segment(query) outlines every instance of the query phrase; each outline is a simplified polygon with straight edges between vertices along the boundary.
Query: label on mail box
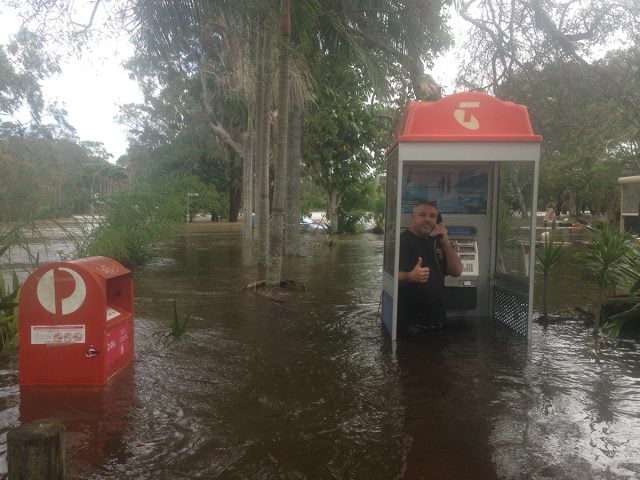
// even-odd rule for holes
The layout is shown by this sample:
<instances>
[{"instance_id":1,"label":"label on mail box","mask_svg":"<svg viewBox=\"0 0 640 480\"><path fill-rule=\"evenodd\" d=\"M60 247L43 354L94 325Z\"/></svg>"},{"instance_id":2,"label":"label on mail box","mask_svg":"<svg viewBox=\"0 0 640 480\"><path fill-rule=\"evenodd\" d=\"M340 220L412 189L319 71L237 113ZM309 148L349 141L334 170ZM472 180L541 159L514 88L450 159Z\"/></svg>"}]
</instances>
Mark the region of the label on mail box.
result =
<instances>
[{"instance_id":1,"label":"label on mail box","mask_svg":"<svg viewBox=\"0 0 640 480\"><path fill-rule=\"evenodd\" d=\"M117 360L131 350L129 335L129 328L128 324L125 324L110 330L105 337L105 342L107 350L107 364L110 364Z\"/></svg>"},{"instance_id":2,"label":"label on mail box","mask_svg":"<svg viewBox=\"0 0 640 480\"><path fill-rule=\"evenodd\" d=\"M80 344L85 343L85 325L57 325L53 326L49 325L33 325L31 328L31 344Z\"/></svg>"},{"instance_id":3,"label":"label on mail box","mask_svg":"<svg viewBox=\"0 0 640 480\"><path fill-rule=\"evenodd\" d=\"M109 321L119 316L122 313L110 306L108 306L106 312L106 320Z\"/></svg>"}]
</instances>

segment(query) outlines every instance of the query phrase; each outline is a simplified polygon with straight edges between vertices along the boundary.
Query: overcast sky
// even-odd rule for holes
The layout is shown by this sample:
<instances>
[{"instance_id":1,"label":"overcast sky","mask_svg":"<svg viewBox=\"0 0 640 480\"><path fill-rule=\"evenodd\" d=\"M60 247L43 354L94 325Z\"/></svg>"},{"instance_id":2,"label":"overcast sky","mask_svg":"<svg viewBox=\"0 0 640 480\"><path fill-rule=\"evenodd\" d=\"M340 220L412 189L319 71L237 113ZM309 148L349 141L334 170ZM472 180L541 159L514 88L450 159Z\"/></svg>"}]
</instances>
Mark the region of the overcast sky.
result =
<instances>
[{"instance_id":1,"label":"overcast sky","mask_svg":"<svg viewBox=\"0 0 640 480\"><path fill-rule=\"evenodd\" d=\"M123 104L141 101L142 97L135 81L130 80L121 63L128 57L131 49L124 41L117 45L103 44L90 58L68 62L62 65L63 73L55 78L48 80L44 84L44 92L48 101L57 101L65 105L68 112L68 119L71 125L75 127L81 140L98 141L104 143L106 150L113 155L113 162L127 151L126 129L117 123L118 107Z\"/></svg>"},{"instance_id":2,"label":"overcast sky","mask_svg":"<svg viewBox=\"0 0 640 480\"><path fill-rule=\"evenodd\" d=\"M69 123L76 129L79 140L102 142L109 153L113 155L112 162L116 161L127 149L126 130L115 120L121 104L141 101L142 96L135 81L128 78L127 72L123 69L122 64L130 55L133 48L124 37L116 40L92 46L91 52L80 59L69 59L61 63L62 73L41 83L46 103L58 102L67 109ZM10 35L15 34L19 25L17 18L8 11L0 12L0 44L6 44ZM22 122L29 122L29 115L25 112L17 113L17 118Z\"/></svg>"},{"instance_id":3,"label":"overcast sky","mask_svg":"<svg viewBox=\"0 0 640 480\"><path fill-rule=\"evenodd\" d=\"M140 102L142 97L136 82L130 79L122 66L122 62L129 56L130 49L128 45L121 44L117 50L111 45L105 45L100 48L100 54L88 59L62 64L63 74L44 83L44 92L48 101L58 101L66 106L68 113L68 121L77 129L77 133L81 140L98 141L104 143L106 150L113 155L113 162L127 151L126 129L117 123L118 106L127 103ZM438 61L432 73L436 81L445 87L445 94L453 93L451 87L455 73L455 62L451 54Z\"/></svg>"}]
</instances>

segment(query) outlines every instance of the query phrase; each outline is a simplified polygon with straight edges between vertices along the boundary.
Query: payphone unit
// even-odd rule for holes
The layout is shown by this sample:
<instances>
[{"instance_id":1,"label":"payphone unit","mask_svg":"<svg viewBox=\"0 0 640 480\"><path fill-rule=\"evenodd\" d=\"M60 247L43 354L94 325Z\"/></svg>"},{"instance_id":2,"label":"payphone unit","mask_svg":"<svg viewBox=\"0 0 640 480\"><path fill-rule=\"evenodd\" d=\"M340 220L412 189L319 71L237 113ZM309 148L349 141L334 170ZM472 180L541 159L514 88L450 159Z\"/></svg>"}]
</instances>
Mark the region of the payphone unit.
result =
<instances>
[{"instance_id":1,"label":"payphone unit","mask_svg":"<svg viewBox=\"0 0 640 480\"><path fill-rule=\"evenodd\" d=\"M479 258L477 238L477 229L472 226L450 226L448 229L449 237L453 246L460 258L462 266L462 274L458 277L445 276L445 304L448 309L475 309L477 305L479 270Z\"/></svg>"}]
</instances>

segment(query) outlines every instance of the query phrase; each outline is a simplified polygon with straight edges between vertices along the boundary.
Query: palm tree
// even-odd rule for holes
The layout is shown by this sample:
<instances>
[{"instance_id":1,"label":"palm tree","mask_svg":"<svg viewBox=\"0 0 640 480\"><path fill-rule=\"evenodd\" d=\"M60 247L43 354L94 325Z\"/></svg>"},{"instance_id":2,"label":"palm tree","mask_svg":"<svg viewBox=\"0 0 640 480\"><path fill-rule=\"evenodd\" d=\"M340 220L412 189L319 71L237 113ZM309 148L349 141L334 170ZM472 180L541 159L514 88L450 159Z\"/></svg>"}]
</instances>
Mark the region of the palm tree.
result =
<instances>
[{"instance_id":1,"label":"palm tree","mask_svg":"<svg viewBox=\"0 0 640 480\"><path fill-rule=\"evenodd\" d=\"M620 271L630 251L630 235L613 228L606 222L590 229L585 245L586 251L577 253L577 257L585 261L588 268L593 274L598 289L596 301L594 308L594 334L599 334L602 308L606 298L615 293L615 287L620 277Z\"/></svg>"},{"instance_id":2,"label":"palm tree","mask_svg":"<svg viewBox=\"0 0 640 480\"><path fill-rule=\"evenodd\" d=\"M291 31L291 21L289 0L281 0L280 15L279 61L278 88L278 122L276 150L276 161L274 167L274 191L272 213L271 238L269 257L269 267L267 271L267 285L278 286L281 280L282 262L284 243L286 184L286 171L288 148L288 137L290 68L289 63L289 42Z\"/></svg>"},{"instance_id":3,"label":"palm tree","mask_svg":"<svg viewBox=\"0 0 640 480\"><path fill-rule=\"evenodd\" d=\"M438 0L427 2L408 0L404 2L352 2L340 0L313 0L298 2L267 0L239 2L197 0L190 2L155 2L148 0L137 0L134 10L139 20L140 30L136 37L144 46L145 55L163 58L166 67L180 69L189 77L191 71L200 76L201 94L207 123L215 135L242 159L245 170L244 179L249 180L250 156L255 155L255 174L256 229L258 240L258 263L270 267L269 283L276 284L281 273L283 244L282 235L286 219L287 239L296 239L299 207L295 187L287 198L298 164L291 167L291 175L286 175L291 162L299 161L299 154L287 159L287 150L296 150L296 134L290 135L288 124L290 89L287 85L291 76L290 45L304 58L312 49L325 55L350 53L353 67L366 71L373 85L382 93L386 84L384 66L400 63L417 79L414 67L429 59L430 45L442 46L441 19L442 3ZM270 224L269 198L271 146L272 95L278 106L278 126L277 147L273 169L274 190L272 228ZM277 98L271 87L275 52L280 52L278 59L279 85ZM405 30L398 18L412 18L416 15L421 19ZM227 108L237 109L241 104L246 120L230 122L239 115ZM276 46L276 18L282 19L279 41ZM245 205L245 221L251 222L251 205ZM296 101L295 115L302 114L302 102ZM249 203L251 198L246 191L243 197ZM299 123L293 121L290 128L298 128ZM256 71L250 70L249 65L258 66Z\"/></svg>"},{"instance_id":4,"label":"palm tree","mask_svg":"<svg viewBox=\"0 0 640 480\"><path fill-rule=\"evenodd\" d=\"M624 285L628 286L625 293L610 298L605 303L614 306L616 313L608 317L606 322L603 326L603 330L612 337L617 337L621 329L626 322L630 320L638 320L640 317L640 251L636 248L632 248L627 256L623 259L620 270Z\"/></svg>"},{"instance_id":5,"label":"palm tree","mask_svg":"<svg viewBox=\"0 0 640 480\"><path fill-rule=\"evenodd\" d=\"M545 322L549 319L548 315L547 298L549 279L550 273L559 263L563 256L565 250L563 244L556 244L550 236L545 236L543 247L536 249L535 255L537 263L542 267L543 279L543 318Z\"/></svg>"},{"instance_id":6,"label":"palm tree","mask_svg":"<svg viewBox=\"0 0 640 480\"><path fill-rule=\"evenodd\" d=\"M271 86L272 76L271 71L272 61L271 57L273 49L272 43L273 35L271 9L264 13L263 28L257 33L258 37L257 51L259 54L257 63L258 67L256 86L256 150L255 154L256 180L256 230L258 237L258 266L266 266L269 253L269 193L270 177L269 172L270 148Z\"/></svg>"}]
</instances>

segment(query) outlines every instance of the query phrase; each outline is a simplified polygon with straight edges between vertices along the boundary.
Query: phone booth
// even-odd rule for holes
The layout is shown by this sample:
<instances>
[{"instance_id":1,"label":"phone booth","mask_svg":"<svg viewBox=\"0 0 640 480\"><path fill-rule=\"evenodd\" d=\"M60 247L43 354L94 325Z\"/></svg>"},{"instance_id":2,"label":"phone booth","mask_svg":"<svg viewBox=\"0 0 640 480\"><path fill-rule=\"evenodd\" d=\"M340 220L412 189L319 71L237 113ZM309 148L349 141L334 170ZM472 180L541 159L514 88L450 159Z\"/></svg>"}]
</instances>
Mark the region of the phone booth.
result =
<instances>
[{"instance_id":1,"label":"phone booth","mask_svg":"<svg viewBox=\"0 0 640 480\"><path fill-rule=\"evenodd\" d=\"M460 257L463 269L461 277L445 277L445 304L447 308L447 318L491 318L508 326L520 335L528 336L531 330L535 264L536 213L540 148L542 137L533 133L526 107L477 92L467 92L448 96L435 102L410 102L399 125L387 157L386 202L383 270L382 321L392 338L396 340L398 323L398 281L400 234L411 225L411 214L416 203L423 200L435 202L446 226L452 245Z\"/></svg>"}]
</instances>

